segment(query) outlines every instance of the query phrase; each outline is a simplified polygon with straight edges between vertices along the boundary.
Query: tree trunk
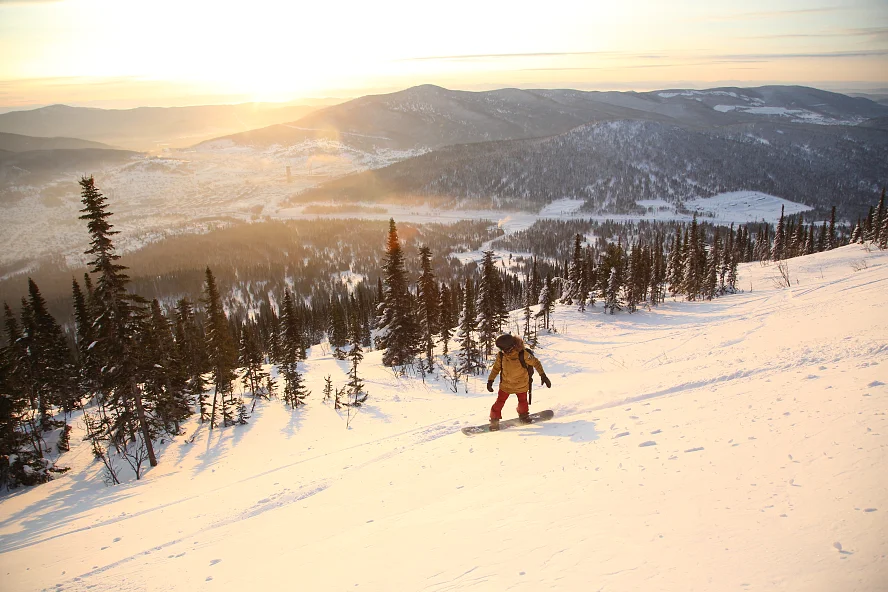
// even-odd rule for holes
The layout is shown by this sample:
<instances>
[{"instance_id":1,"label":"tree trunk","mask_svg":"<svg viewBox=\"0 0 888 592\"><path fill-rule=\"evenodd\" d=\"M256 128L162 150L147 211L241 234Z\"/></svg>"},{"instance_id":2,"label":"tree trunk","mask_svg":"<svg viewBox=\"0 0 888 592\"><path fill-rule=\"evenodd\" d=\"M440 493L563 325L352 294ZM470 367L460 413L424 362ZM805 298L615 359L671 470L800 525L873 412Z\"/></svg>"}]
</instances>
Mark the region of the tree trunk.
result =
<instances>
[{"instance_id":1,"label":"tree trunk","mask_svg":"<svg viewBox=\"0 0 888 592\"><path fill-rule=\"evenodd\" d=\"M146 447L150 465L153 467L157 465L157 462L150 433L143 406L141 396L137 387L132 387L138 417Z\"/></svg>"},{"instance_id":2,"label":"tree trunk","mask_svg":"<svg viewBox=\"0 0 888 592\"><path fill-rule=\"evenodd\" d=\"M214 427L214 425L216 414L216 404L218 392L218 382L214 386L214 396L211 414L210 427L211 431Z\"/></svg>"}]
</instances>

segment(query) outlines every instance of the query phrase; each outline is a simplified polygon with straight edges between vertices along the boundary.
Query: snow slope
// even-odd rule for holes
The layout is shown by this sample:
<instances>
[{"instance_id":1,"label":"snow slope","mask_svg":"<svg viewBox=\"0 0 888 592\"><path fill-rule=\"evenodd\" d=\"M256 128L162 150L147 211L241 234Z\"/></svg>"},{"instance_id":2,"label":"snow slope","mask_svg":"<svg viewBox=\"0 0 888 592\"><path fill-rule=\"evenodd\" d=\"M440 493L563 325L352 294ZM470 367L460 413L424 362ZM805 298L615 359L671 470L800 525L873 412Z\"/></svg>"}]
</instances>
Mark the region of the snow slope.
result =
<instances>
[{"instance_id":1,"label":"snow slope","mask_svg":"<svg viewBox=\"0 0 888 592\"><path fill-rule=\"evenodd\" d=\"M775 266L747 265L741 268L743 293L707 302L669 302L651 311L605 316L599 306L583 314L561 307L553 314L557 333L543 335L537 351L554 383L551 390L535 387L533 409L554 408L556 418L543 424L467 438L458 429L484 421L491 399L480 376L454 394L443 381L398 378L379 365L380 352L370 352L362 367L371 397L349 428L319 394L324 375L343 385L346 366L315 346L306 367L313 394L307 406L293 413L276 401L259 404L250 425L210 432L190 423L187 436L166 445L158 465L140 481L106 489L85 445L78 444L61 460L73 470L52 483L8 495L0 501L0 574L3 590L526 590L729 590L882 591L888 587L888 481L884 468L888 443L888 318L884 311L888 254L853 246L789 261L792 288L777 288Z\"/></svg>"}]
</instances>

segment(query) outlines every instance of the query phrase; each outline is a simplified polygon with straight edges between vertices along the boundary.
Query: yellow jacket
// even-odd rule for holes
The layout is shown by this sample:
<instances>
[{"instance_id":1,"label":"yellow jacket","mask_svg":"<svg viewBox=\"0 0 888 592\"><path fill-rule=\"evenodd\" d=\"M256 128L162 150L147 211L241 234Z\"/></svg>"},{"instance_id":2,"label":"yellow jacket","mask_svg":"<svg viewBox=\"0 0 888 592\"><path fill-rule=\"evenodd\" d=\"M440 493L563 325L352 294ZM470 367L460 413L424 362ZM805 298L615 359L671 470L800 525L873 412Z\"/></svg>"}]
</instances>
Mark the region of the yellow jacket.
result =
<instances>
[{"instance_id":1,"label":"yellow jacket","mask_svg":"<svg viewBox=\"0 0 888 592\"><path fill-rule=\"evenodd\" d=\"M493 381L501 373L501 381L499 387L502 391L511 394L529 392L529 378L527 369L520 364L519 352L524 351L524 361L527 366L531 366L541 375L546 374L541 363L529 350L525 350L523 341L516 335L517 346L510 353L498 353L487 381Z\"/></svg>"}]
</instances>

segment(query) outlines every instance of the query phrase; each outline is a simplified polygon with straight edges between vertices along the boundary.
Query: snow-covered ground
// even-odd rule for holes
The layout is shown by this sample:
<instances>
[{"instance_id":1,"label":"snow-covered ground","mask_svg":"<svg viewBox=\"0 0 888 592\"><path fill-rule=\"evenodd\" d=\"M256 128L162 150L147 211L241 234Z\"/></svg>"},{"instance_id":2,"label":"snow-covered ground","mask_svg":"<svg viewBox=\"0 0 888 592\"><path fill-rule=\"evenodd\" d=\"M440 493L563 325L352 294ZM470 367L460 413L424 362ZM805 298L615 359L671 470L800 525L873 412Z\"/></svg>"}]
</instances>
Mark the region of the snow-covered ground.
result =
<instances>
[{"instance_id":1,"label":"snow-covered ground","mask_svg":"<svg viewBox=\"0 0 888 592\"><path fill-rule=\"evenodd\" d=\"M792 288L777 288L775 266L746 265L741 268L742 293L708 302L668 302L652 311L606 316L599 306L583 314L560 306L553 316L557 333L543 334L537 352L554 384L551 390L535 386L533 410L554 409L551 422L467 438L459 428L485 421L492 396L485 391L483 375L451 392L445 381L398 378L380 365L380 352L370 352L361 368L371 397L346 430L346 419L320 400L323 380L329 373L337 386L344 384L347 363L335 361L322 347L313 347L306 367L311 394L307 406L292 412L277 401L259 403L249 425L210 431L191 422L185 436L164 445L159 464L140 480L105 488L78 425L62 463L73 470L47 485L13 492L0 501L0 574L3 590L529 590L715 590L884 591L888 585L888 479L885 469L888 442L888 319L883 308L888 279L888 254L855 246L788 261Z\"/></svg>"},{"instance_id":2,"label":"snow-covered ground","mask_svg":"<svg viewBox=\"0 0 888 592\"><path fill-rule=\"evenodd\" d=\"M0 221L0 266L18 263L9 273L24 273L40 258L63 258L69 266L85 265L89 238L79 217L81 207L78 179L82 174L94 174L100 190L108 197L115 227L120 233L115 243L123 254L175 234L206 232L234 221L356 216L347 212L322 215L305 212L305 207L319 204L289 205L290 198L302 190L357 171L382 167L422 152L382 150L366 153L333 140L314 140L287 147L275 146L265 149L235 146L228 140L201 145L192 150L172 151L164 157L140 158L99 171L69 171L59 179L44 186L19 188L20 199L6 201ZM442 210L422 205L364 204L386 210L378 214L360 212L361 218L394 219L400 222L450 222L466 219L487 219L497 223L508 233L527 228L540 218L570 219L591 217L579 211L584 201L567 197L553 201L537 213L496 210ZM775 221L779 216L781 198L767 196L771 206L751 210L744 204L728 208L717 197L693 202L701 212L715 211L719 222ZM669 206L653 208L644 219L690 219ZM598 219L637 220L643 216L605 215Z\"/></svg>"},{"instance_id":3,"label":"snow-covered ground","mask_svg":"<svg viewBox=\"0 0 888 592\"><path fill-rule=\"evenodd\" d=\"M686 201L685 206L688 210L700 212L708 221L719 224L744 224L765 221L773 223L779 220L781 207L785 208L785 215L789 216L811 210L807 206L757 191L737 191L718 194L709 198L700 198Z\"/></svg>"}]
</instances>

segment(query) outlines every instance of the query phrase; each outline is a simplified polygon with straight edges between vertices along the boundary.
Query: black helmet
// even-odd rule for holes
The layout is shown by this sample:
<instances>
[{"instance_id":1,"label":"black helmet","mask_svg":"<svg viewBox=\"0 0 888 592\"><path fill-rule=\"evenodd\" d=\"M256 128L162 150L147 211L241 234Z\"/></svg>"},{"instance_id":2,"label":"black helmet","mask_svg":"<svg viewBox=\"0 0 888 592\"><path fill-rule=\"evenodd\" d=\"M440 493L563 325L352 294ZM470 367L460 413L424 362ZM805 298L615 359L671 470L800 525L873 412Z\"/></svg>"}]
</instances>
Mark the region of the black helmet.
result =
<instances>
[{"instance_id":1,"label":"black helmet","mask_svg":"<svg viewBox=\"0 0 888 592\"><path fill-rule=\"evenodd\" d=\"M517 342L515 338L510 334L503 334L496 339L495 343L498 348L504 351L507 351L511 349L515 346Z\"/></svg>"}]
</instances>

